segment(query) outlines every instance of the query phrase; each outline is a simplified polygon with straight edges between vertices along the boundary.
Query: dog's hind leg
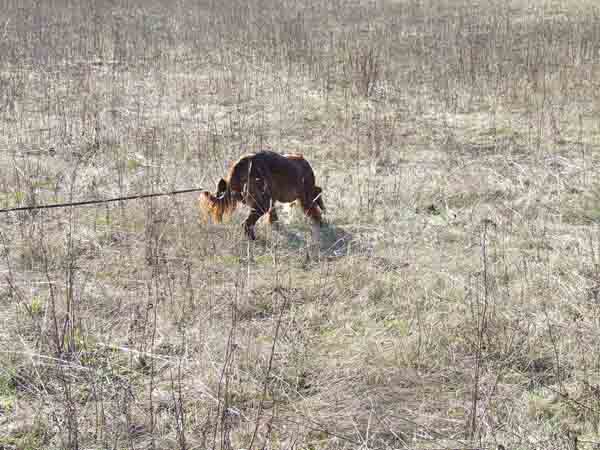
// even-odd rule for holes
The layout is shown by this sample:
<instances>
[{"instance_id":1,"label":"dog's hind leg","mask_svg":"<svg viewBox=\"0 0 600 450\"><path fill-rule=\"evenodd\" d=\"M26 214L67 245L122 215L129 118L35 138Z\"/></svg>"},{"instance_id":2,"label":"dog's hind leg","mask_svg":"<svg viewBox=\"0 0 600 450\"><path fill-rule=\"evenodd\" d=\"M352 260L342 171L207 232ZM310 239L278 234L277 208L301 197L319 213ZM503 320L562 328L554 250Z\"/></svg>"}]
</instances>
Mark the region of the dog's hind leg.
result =
<instances>
[{"instance_id":1,"label":"dog's hind leg","mask_svg":"<svg viewBox=\"0 0 600 450\"><path fill-rule=\"evenodd\" d=\"M278 221L278 217L277 212L275 208L275 203L273 202L270 207L268 211L267 216L269 224L274 225L276 225Z\"/></svg>"}]
</instances>

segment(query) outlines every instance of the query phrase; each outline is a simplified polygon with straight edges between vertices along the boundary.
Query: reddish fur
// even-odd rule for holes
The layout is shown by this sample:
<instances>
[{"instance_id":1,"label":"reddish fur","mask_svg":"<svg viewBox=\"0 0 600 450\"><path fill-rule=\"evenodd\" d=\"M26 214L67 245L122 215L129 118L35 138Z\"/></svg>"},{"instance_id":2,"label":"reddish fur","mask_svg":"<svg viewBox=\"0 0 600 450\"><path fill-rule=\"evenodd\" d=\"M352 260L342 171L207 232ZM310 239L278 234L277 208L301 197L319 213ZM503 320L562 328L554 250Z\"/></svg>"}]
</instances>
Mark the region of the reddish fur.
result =
<instances>
[{"instance_id":1,"label":"reddish fur","mask_svg":"<svg viewBox=\"0 0 600 450\"><path fill-rule=\"evenodd\" d=\"M199 201L200 205L200 210L205 214L205 218L209 218L216 223L221 223L224 217L232 214L235 210L237 206L237 202L233 201L229 201L226 199L220 199L208 192L201 192Z\"/></svg>"},{"instance_id":2,"label":"reddish fur","mask_svg":"<svg viewBox=\"0 0 600 450\"><path fill-rule=\"evenodd\" d=\"M203 212L217 222L221 222L224 215L231 215L239 201L250 207L251 211L244 223L245 231L249 238L254 239L254 225L262 215L267 214L270 224L278 220L274 206L276 202L288 203L298 201L306 214L315 224L322 225L321 211L325 210L321 195L323 190L315 184L315 177L311 166L301 154L283 155L268 151L244 155L230 168L225 179L220 180L215 196L209 192L200 193L200 206Z\"/></svg>"}]
</instances>

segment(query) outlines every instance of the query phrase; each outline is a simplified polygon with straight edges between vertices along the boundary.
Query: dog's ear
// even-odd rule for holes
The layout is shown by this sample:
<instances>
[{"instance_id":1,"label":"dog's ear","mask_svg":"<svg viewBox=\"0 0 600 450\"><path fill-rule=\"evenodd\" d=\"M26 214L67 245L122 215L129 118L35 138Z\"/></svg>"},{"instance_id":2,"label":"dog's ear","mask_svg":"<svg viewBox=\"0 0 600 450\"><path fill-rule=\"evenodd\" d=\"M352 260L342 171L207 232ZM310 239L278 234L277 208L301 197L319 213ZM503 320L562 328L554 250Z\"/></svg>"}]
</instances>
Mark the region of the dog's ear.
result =
<instances>
[{"instance_id":1,"label":"dog's ear","mask_svg":"<svg viewBox=\"0 0 600 450\"><path fill-rule=\"evenodd\" d=\"M224 194L227 188L227 184L225 180L221 178L218 183L217 188L217 195Z\"/></svg>"}]
</instances>

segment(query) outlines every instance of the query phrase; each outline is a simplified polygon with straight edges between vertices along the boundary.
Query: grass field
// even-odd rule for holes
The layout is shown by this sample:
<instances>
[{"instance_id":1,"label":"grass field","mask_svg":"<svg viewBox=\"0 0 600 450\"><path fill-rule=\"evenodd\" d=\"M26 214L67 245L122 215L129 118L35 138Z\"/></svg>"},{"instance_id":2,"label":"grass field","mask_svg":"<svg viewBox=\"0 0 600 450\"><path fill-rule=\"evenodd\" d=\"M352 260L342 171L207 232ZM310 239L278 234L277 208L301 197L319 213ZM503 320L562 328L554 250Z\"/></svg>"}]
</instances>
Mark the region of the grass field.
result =
<instances>
[{"instance_id":1,"label":"grass field","mask_svg":"<svg viewBox=\"0 0 600 450\"><path fill-rule=\"evenodd\" d=\"M296 208L281 209L282 227L273 230L259 221L257 242L249 244L242 234L243 207L224 225L202 223L195 194L82 207L0 215L0 449L460 449L593 449L600 443L600 8L592 0L453 0L174 0L4 0L0 17L0 208L111 197L197 187L212 189L239 155L264 148L304 154L314 167L327 209L318 258L310 252L310 225Z\"/></svg>"}]
</instances>

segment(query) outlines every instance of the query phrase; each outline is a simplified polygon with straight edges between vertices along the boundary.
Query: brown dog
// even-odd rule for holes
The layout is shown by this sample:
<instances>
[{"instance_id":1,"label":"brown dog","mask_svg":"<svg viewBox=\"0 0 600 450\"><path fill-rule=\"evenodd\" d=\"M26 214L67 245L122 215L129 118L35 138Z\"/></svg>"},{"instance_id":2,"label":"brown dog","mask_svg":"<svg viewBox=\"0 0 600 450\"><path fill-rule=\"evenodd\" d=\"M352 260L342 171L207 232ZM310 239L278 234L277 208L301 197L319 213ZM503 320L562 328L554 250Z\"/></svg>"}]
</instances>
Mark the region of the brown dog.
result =
<instances>
[{"instance_id":1,"label":"brown dog","mask_svg":"<svg viewBox=\"0 0 600 450\"><path fill-rule=\"evenodd\" d=\"M283 155L270 151L263 151L242 156L230 169L226 178L219 180L216 195L204 190L200 195L200 208L216 222L221 222L224 216L232 213L240 202L248 206L251 211L243 224L246 235L251 239L255 239L254 226L260 217L267 214L270 223L276 222L277 216L274 207L276 202L289 203L298 201L302 207L304 212L312 221L314 225L322 226L321 211L326 211L322 199L322 189L315 184L315 176L311 166L302 155Z\"/></svg>"}]
</instances>

